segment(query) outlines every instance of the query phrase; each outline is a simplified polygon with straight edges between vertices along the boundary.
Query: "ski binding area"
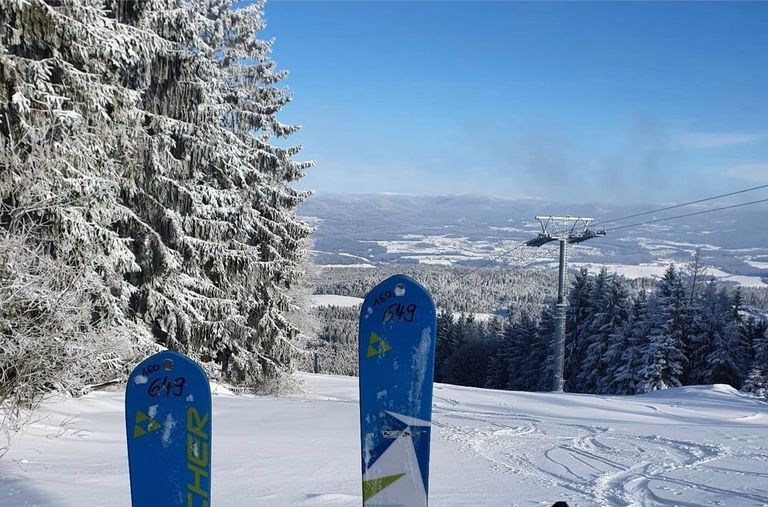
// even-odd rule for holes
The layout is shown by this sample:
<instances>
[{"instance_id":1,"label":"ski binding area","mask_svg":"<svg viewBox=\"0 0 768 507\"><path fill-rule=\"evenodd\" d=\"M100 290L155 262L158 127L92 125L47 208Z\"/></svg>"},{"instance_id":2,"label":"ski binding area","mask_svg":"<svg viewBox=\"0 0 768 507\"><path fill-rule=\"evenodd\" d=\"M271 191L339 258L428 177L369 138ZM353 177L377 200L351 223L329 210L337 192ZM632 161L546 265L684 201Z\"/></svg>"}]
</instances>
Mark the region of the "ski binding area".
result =
<instances>
[{"instance_id":1,"label":"ski binding area","mask_svg":"<svg viewBox=\"0 0 768 507\"><path fill-rule=\"evenodd\" d=\"M743 395L724 385L684 387L637 396L612 396L498 391L434 384L429 500L432 506L549 506L559 499L573 505L760 506L768 504L768 404ZM358 383L356 378L300 374L301 391L287 397L237 396L213 384L213 407L212 496L215 505L231 507L332 506L355 507L361 506ZM96 391L80 399L49 398L25 433L14 439L9 451L0 460L0 507L131 507L128 473L123 391ZM162 470L159 460L151 466Z\"/></svg>"}]
</instances>

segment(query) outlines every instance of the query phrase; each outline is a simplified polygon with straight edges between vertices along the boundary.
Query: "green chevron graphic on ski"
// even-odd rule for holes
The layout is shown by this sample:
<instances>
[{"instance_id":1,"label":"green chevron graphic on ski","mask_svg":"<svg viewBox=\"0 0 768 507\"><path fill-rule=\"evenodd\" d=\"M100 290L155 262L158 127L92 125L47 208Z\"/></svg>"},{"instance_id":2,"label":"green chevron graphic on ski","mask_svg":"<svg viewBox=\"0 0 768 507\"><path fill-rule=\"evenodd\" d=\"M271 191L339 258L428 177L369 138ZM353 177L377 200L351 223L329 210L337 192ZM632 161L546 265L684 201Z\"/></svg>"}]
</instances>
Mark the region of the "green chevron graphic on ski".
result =
<instances>
[{"instance_id":1,"label":"green chevron graphic on ski","mask_svg":"<svg viewBox=\"0 0 768 507\"><path fill-rule=\"evenodd\" d=\"M369 340L367 354L367 359L375 356L380 356L393 348L375 332L371 332Z\"/></svg>"},{"instance_id":2,"label":"green chevron graphic on ski","mask_svg":"<svg viewBox=\"0 0 768 507\"><path fill-rule=\"evenodd\" d=\"M133 438L137 438L143 436L148 433L158 430L160 426L155 420L151 418L146 414L141 411L137 411L136 413L134 429L133 434ZM141 423L147 422L146 428L142 427Z\"/></svg>"},{"instance_id":3,"label":"green chevron graphic on ski","mask_svg":"<svg viewBox=\"0 0 768 507\"><path fill-rule=\"evenodd\" d=\"M363 481L363 501L366 501L392 484L402 477L406 475L405 473L402 473Z\"/></svg>"}]
</instances>

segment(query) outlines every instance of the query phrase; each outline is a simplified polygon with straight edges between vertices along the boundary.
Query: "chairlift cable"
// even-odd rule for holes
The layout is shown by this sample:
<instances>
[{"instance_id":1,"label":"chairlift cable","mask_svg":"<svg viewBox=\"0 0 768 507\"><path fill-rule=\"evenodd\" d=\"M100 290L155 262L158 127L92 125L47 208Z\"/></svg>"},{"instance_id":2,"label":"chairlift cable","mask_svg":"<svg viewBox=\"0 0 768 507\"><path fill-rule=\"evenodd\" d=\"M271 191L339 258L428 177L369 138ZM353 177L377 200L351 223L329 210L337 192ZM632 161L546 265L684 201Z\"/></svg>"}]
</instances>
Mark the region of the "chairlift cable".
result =
<instances>
[{"instance_id":1,"label":"chairlift cable","mask_svg":"<svg viewBox=\"0 0 768 507\"><path fill-rule=\"evenodd\" d=\"M603 224L621 221L628 219L668 210L709 201L748 192L765 188L768 188L768 184L757 186L732 192L718 195L697 200L643 212L629 215L613 219L605 220L598 222L593 222L591 225ZM611 230L614 230L622 227L618 227Z\"/></svg>"},{"instance_id":2,"label":"chairlift cable","mask_svg":"<svg viewBox=\"0 0 768 507\"><path fill-rule=\"evenodd\" d=\"M607 230L608 231L613 231L626 228L635 227L643 225L655 223L663 221L677 219L691 216L704 214L718 211L751 205L766 202L768 202L768 198L764 199L758 200L715 208L689 213L685 214L662 218L615 227Z\"/></svg>"}]
</instances>

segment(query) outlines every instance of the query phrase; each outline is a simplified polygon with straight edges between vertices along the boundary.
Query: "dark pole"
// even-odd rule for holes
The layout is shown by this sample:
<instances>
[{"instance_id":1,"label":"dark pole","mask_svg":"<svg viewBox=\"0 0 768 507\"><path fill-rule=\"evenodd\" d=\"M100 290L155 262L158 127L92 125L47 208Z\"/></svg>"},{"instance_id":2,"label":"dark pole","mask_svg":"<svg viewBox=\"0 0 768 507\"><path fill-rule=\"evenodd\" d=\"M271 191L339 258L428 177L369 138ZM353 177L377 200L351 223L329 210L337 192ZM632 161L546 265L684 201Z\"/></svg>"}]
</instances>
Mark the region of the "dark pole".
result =
<instances>
[{"instance_id":1,"label":"dark pole","mask_svg":"<svg viewBox=\"0 0 768 507\"><path fill-rule=\"evenodd\" d=\"M567 239L562 237L560 241L558 291L556 309L556 330L553 349L554 355L554 368L553 391L562 393L564 385L564 350L566 315L566 293L567 289L566 285Z\"/></svg>"}]
</instances>

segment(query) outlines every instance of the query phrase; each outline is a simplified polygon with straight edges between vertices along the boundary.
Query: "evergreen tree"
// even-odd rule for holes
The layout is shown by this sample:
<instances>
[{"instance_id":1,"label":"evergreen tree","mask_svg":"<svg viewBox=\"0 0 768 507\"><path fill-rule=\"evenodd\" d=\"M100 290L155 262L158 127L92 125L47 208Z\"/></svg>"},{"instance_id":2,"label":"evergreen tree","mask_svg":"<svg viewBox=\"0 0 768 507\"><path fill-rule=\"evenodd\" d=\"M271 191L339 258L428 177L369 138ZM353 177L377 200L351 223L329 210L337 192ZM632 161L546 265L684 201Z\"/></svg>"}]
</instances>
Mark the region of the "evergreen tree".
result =
<instances>
[{"instance_id":1,"label":"evergreen tree","mask_svg":"<svg viewBox=\"0 0 768 507\"><path fill-rule=\"evenodd\" d=\"M721 311L716 282L712 279L707 284L696 302L696 316L692 330L692 346L689 358L689 371L687 376L689 383L698 384L707 383L709 379L708 368L708 359L715 350L716 344L715 335L722 332L725 325L724 317Z\"/></svg>"},{"instance_id":2,"label":"evergreen tree","mask_svg":"<svg viewBox=\"0 0 768 507\"><path fill-rule=\"evenodd\" d=\"M445 382L461 385L476 387L484 387L487 377L487 369L490 358L496 354L499 343L496 338L491 336L482 322L476 321L472 313L461 317L458 322L457 334L463 337L462 341L450 356L446 359L444 368Z\"/></svg>"},{"instance_id":3,"label":"evergreen tree","mask_svg":"<svg viewBox=\"0 0 768 507\"><path fill-rule=\"evenodd\" d=\"M120 205L120 182L126 165L130 165L138 150L136 126L141 120L140 91L120 85L124 71L149 58L162 42L152 34L134 30L107 15L100 2L67 0L53 3L36 0L25 2L4 2L0 14L0 160L0 229L4 234L17 235L52 258L96 275L88 278L95 308L94 322L128 326L125 303L132 290L122 277L138 268L128 240L119 236L113 225L127 215Z\"/></svg>"},{"instance_id":4,"label":"evergreen tree","mask_svg":"<svg viewBox=\"0 0 768 507\"><path fill-rule=\"evenodd\" d=\"M603 301L603 307L599 318L600 324L597 330L598 335L594 341L595 345L593 351L588 351L588 358L594 354L596 360L598 354L601 354L595 365L595 376L593 381L597 393L613 393L612 380L610 372L617 364L621 364L625 352L631 345L630 338L626 333L625 327L629 318L630 304L628 295L622 279L615 275L610 277L608 291Z\"/></svg>"},{"instance_id":5,"label":"evergreen tree","mask_svg":"<svg viewBox=\"0 0 768 507\"><path fill-rule=\"evenodd\" d=\"M296 281L300 247L309 230L292 213L304 196L287 185L299 178L308 164L292 160L298 149L275 147L270 140L290 135L297 127L282 125L275 116L291 97L276 85L283 77L269 57L271 45L255 37L263 27L262 3L232 10L229 0L202 0L189 4L183 14L157 2L135 4L115 1L122 21L158 32L173 50L161 54L130 76L146 90L143 96L146 139L141 163L124 189L125 202L135 218L124 227L133 238L141 273L130 280L139 288L131 301L132 308L151 326L160 343L191 353L202 359L215 359L229 379L254 382L277 373L290 359L289 341L297 332L281 314L290 306L285 292Z\"/></svg>"},{"instance_id":6,"label":"evergreen tree","mask_svg":"<svg viewBox=\"0 0 768 507\"><path fill-rule=\"evenodd\" d=\"M581 389L577 378L580 372L586 348L585 341L588 334L590 303L590 295L592 288L592 280L586 268L581 268L577 273L568 295L568 303L566 323L564 370L565 390L578 393Z\"/></svg>"},{"instance_id":7,"label":"evergreen tree","mask_svg":"<svg viewBox=\"0 0 768 507\"><path fill-rule=\"evenodd\" d=\"M644 290L638 296L633 303L627 320L621 328L611 336L611 344L607 352L608 369L606 379L609 384L609 392L616 394L634 394L642 391L644 383L640 374L642 366L642 349L648 337L647 300Z\"/></svg>"},{"instance_id":8,"label":"evergreen tree","mask_svg":"<svg viewBox=\"0 0 768 507\"><path fill-rule=\"evenodd\" d=\"M501 319L495 318L491 321L490 328L490 335L497 343L496 353L491 356L488 363L484 387L495 389L505 389L509 375L509 367L512 360L511 341L507 332L510 326L505 326Z\"/></svg>"},{"instance_id":9,"label":"evergreen tree","mask_svg":"<svg viewBox=\"0 0 768 507\"><path fill-rule=\"evenodd\" d=\"M755 364L749 371L741 391L752 394L757 397L762 398L768 398L768 384L765 373L765 368Z\"/></svg>"},{"instance_id":10,"label":"evergreen tree","mask_svg":"<svg viewBox=\"0 0 768 507\"><path fill-rule=\"evenodd\" d=\"M604 362L604 356L609 344L609 335L613 332L612 321L616 319L626 320L626 310L619 310L616 305L625 305L625 302L613 300L611 292L612 278L608 274L606 269L602 268L593 281L589 299L589 324L586 328L587 332L582 346L586 348L578 378L579 387L582 392L597 392L599 384L606 373L606 366ZM618 314L623 312L625 316L621 317ZM626 299L625 295L621 296Z\"/></svg>"},{"instance_id":11,"label":"evergreen tree","mask_svg":"<svg viewBox=\"0 0 768 507\"><path fill-rule=\"evenodd\" d=\"M628 295L621 279L614 275L609 275L604 267L595 277L590 296L590 316L589 333L585 340L586 350L579 374L579 384L584 392L608 392L610 383L608 376L608 369L612 362L620 358L622 352L614 349L608 355L612 340L627 320L629 301Z\"/></svg>"},{"instance_id":12,"label":"evergreen tree","mask_svg":"<svg viewBox=\"0 0 768 507\"><path fill-rule=\"evenodd\" d=\"M768 399L768 319L759 319L750 318L744 325L744 334L750 342L751 359L750 364L745 380L742 386L742 391L752 394L756 396Z\"/></svg>"},{"instance_id":13,"label":"evergreen tree","mask_svg":"<svg viewBox=\"0 0 768 507\"><path fill-rule=\"evenodd\" d=\"M764 319L761 320L751 319L745 323L744 334L748 337L751 344L751 360L744 383L742 385L742 391L753 394L758 397L768 398L768 320Z\"/></svg>"},{"instance_id":14,"label":"evergreen tree","mask_svg":"<svg viewBox=\"0 0 768 507\"><path fill-rule=\"evenodd\" d=\"M685 268L682 274L687 281L689 298L689 305L693 306L694 302L699 298L708 279L707 272L707 268L701 255L701 249L697 248Z\"/></svg>"},{"instance_id":15,"label":"evergreen tree","mask_svg":"<svg viewBox=\"0 0 768 507\"><path fill-rule=\"evenodd\" d=\"M685 295L681 279L672 264L657 285L655 292L648 300L648 310L646 314L648 330L647 342L641 347L642 361L640 372L642 379L641 392L645 392L681 386L684 366L687 360L683 352L687 317L684 313L685 303Z\"/></svg>"},{"instance_id":16,"label":"evergreen tree","mask_svg":"<svg viewBox=\"0 0 768 507\"><path fill-rule=\"evenodd\" d=\"M749 365L749 343L743 332L740 313L733 308L740 305L738 296L732 298L723 290L718 290L716 282L712 280L705 288L696 305L696 316L692 330L692 348L690 356L690 370L687 376L689 383L725 383L737 388L741 385Z\"/></svg>"},{"instance_id":17,"label":"evergreen tree","mask_svg":"<svg viewBox=\"0 0 768 507\"><path fill-rule=\"evenodd\" d=\"M697 383L697 379L703 369L701 358L697 357L695 340L697 335L705 324L702 322L703 314L701 306L707 290L707 282L713 278L707 276L707 268L701 256L701 250L697 249L686 266L681 270L680 274L683 279L683 284L688 295L687 302L687 312L689 316L689 329L688 336L684 341L684 353L688 361L684 369L682 380L683 384Z\"/></svg>"},{"instance_id":18,"label":"evergreen tree","mask_svg":"<svg viewBox=\"0 0 768 507\"><path fill-rule=\"evenodd\" d=\"M726 292L721 290L717 293L716 298L710 308L710 312L705 312L704 319L707 324L708 338L712 345L712 349L706 357L706 382L711 384L718 383L728 384L738 389L745 374L743 368L747 368L748 358L748 351L741 341L739 330L740 316L733 309L733 300Z\"/></svg>"},{"instance_id":19,"label":"evergreen tree","mask_svg":"<svg viewBox=\"0 0 768 507\"><path fill-rule=\"evenodd\" d=\"M528 314L524 314L518 322L511 326L512 344L512 355L514 359L510 365L507 389L514 390L532 391L537 389L539 380L542 374L543 365L549 344L544 343L539 335L537 322Z\"/></svg>"},{"instance_id":20,"label":"evergreen tree","mask_svg":"<svg viewBox=\"0 0 768 507\"><path fill-rule=\"evenodd\" d=\"M437 331L435 353L435 381L440 382L446 382L445 369L445 363L452 353L457 348L459 341L455 329L454 320L452 312L444 310L440 310L437 315Z\"/></svg>"},{"instance_id":21,"label":"evergreen tree","mask_svg":"<svg viewBox=\"0 0 768 507\"><path fill-rule=\"evenodd\" d=\"M140 92L121 82L126 70L149 58L163 44L157 36L123 25L104 11L102 3L94 0L28 1L3 1L0 9L0 252L0 400L9 399L18 406L30 406L35 397L54 388L79 395L87 386L124 374L126 365L151 348L149 332L134 323L126 304L133 288L125 282L124 275L139 269L127 238L121 237L113 225L127 216L120 204L120 184L125 168L136 156L140 142L136 126L141 123Z\"/></svg>"},{"instance_id":22,"label":"evergreen tree","mask_svg":"<svg viewBox=\"0 0 768 507\"><path fill-rule=\"evenodd\" d=\"M536 383L536 390L543 391L549 391L553 389L554 381L554 343L556 331L556 320L554 312L554 305L548 305L543 308L538 324L537 335L544 353L538 357L544 357L538 372L538 380Z\"/></svg>"},{"instance_id":23,"label":"evergreen tree","mask_svg":"<svg viewBox=\"0 0 768 507\"><path fill-rule=\"evenodd\" d=\"M297 332L282 314L292 305L287 292L297 279L299 254L309 230L293 213L305 196L290 187L310 164L292 160L299 148L279 148L275 139L290 135L298 127L281 124L275 116L291 96L276 84L283 78L269 58L271 44L255 37L263 27L262 2L234 10L229 0L133 0L63 0L55 2L12 2L1 9L0 64L6 85L0 88L2 163L12 170L0 172L0 196L16 223L33 220L47 225L38 238L51 255L76 263L92 263L99 280L93 284L100 321L127 319L145 324L157 342L205 361L215 361L228 379L253 382L275 374L290 362L290 340ZM18 227L5 218L6 231Z\"/></svg>"}]
</instances>

